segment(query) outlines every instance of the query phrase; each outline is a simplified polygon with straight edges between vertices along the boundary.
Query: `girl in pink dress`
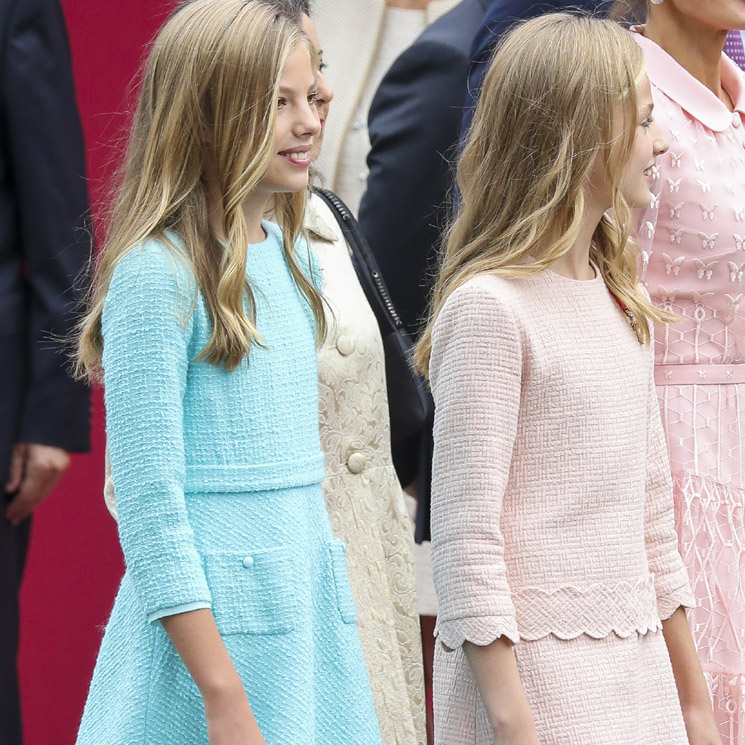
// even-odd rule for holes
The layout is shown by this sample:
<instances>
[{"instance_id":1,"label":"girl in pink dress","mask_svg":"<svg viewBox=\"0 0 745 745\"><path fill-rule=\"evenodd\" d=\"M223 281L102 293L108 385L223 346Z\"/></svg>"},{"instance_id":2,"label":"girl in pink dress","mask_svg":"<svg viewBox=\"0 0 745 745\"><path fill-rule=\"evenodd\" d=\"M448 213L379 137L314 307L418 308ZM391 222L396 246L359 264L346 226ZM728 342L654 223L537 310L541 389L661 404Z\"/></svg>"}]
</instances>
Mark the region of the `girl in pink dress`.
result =
<instances>
[{"instance_id":1,"label":"girl in pink dress","mask_svg":"<svg viewBox=\"0 0 745 745\"><path fill-rule=\"evenodd\" d=\"M629 207L646 207L655 160L668 146L650 115L653 105L640 50L626 31L609 21L557 13L532 20L507 35L491 63L457 172L462 204L448 234L429 325L417 348L417 364L429 375L436 404L432 518L433 574L440 604L434 674L435 744L453 745L719 745L708 694L684 611L693 601L674 531L671 479L654 385L650 323L670 317L652 305L638 282L635 258L628 243Z\"/></svg>"},{"instance_id":2,"label":"girl in pink dress","mask_svg":"<svg viewBox=\"0 0 745 745\"><path fill-rule=\"evenodd\" d=\"M683 318L656 331L655 378L672 466L679 545L697 602L689 614L693 634L713 699L716 718L724 745L745 745L745 436L745 87L745 76L722 52L728 28L745 28L745 3L733 0L686 2L666 0L649 6L646 29L638 28L635 37L644 52L655 105L655 117L670 143L669 151L658 160L651 205L642 218L638 237L646 266L645 283L655 304Z\"/></svg>"}]
</instances>

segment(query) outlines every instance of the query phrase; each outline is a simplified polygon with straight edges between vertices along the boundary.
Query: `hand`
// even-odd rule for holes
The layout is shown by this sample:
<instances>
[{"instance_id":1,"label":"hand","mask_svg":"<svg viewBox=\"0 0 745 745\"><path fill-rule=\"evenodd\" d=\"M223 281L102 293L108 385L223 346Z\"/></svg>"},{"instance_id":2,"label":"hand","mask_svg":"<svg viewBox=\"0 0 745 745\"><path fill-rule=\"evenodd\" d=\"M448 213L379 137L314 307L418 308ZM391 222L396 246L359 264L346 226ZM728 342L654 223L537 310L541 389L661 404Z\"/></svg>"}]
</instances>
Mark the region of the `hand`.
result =
<instances>
[{"instance_id":1,"label":"hand","mask_svg":"<svg viewBox=\"0 0 745 745\"><path fill-rule=\"evenodd\" d=\"M30 443L19 443L14 446L11 458L9 478L5 485L5 492L16 495L6 508L6 519L13 525L17 525L29 516L37 506L55 487L70 464L70 456L65 450L55 447Z\"/></svg>"},{"instance_id":2,"label":"hand","mask_svg":"<svg viewBox=\"0 0 745 745\"><path fill-rule=\"evenodd\" d=\"M707 701L706 705L689 707L683 711L684 720L688 737L689 745L722 745L714 717L711 707Z\"/></svg>"},{"instance_id":3,"label":"hand","mask_svg":"<svg viewBox=\"0 0 745 745\"><path fill-rule=\"evenodd\" d=\"M267 745L265 740L259 729L242 686L233 691L205 698L205 715L207 723L209 745Z\"/></svg>"}]
</instances>

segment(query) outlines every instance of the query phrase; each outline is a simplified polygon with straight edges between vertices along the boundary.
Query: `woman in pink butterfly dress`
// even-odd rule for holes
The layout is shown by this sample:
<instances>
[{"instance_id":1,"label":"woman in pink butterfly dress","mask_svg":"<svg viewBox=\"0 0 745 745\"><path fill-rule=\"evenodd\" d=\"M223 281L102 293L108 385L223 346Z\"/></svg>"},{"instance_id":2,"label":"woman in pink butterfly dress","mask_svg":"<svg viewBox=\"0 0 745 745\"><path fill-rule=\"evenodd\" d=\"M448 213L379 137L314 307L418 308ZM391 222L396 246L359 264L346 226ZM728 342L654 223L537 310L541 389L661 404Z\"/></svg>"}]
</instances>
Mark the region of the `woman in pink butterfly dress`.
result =
<instances>
[{"instance_id":1,"label":"woman in pink butterfly dress","mask_svg":"<svg viewBox=\"0 0 745 745\"><path fill-rule=\"evenodd\" d=\"M645 282L654 301L682 317L682 321L658 328L656 335L656 382L673 470L680 548L698 604L688 615L710 691L723 745L745 745L745 376L745 77L724 54L706 82L720 84L709 87L689 72L706 69L691 62L715 36L686 14L681 0L668 0L649 6L647 25L635 36L644 50L655 103L654 115L670 143L669 151L658 160L653 201L642 219L638 239L646 267ZM697 5L698 16L722 14L722 31L716 35L723 47L727 29L745 21L744 4L726 0Z\"/></svg>"}]
</instances>

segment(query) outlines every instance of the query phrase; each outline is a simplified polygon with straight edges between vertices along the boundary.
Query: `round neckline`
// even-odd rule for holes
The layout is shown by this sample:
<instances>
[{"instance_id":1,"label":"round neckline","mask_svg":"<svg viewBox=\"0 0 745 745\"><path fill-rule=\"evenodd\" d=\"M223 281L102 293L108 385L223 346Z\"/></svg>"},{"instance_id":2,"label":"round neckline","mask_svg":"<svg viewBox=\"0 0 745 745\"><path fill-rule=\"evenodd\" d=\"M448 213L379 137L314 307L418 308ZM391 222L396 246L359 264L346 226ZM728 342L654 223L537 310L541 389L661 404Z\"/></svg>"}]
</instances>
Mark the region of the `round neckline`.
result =
<instances>
[{"instance_id":1,"label":"round neckline","mask_svg":"<svg viewBox=\"0 0 745 745\"><path fill-rule=\"evenodd\" d=\"M594 277L587 279L580 279L569 277L558 272L549 267L545 271L560 279L576 284L592 284L603 280L598 267L591 261L590 266L594 273Z\"/></svg>"}]
</instances>

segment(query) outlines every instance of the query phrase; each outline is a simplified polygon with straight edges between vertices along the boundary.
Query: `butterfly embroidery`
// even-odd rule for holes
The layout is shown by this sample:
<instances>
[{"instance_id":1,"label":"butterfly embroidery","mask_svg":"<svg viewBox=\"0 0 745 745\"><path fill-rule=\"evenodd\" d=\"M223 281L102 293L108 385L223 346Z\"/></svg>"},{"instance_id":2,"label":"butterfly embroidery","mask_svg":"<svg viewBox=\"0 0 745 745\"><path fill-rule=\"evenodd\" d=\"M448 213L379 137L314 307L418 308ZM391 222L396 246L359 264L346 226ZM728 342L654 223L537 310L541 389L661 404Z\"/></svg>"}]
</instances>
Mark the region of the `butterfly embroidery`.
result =
<instances>
[{"instance_id":1,"label":"butterfly embroidery","mask_svg":"<svg viewBox=\"0 0 745 745\"><path fill-rule=\"evenodd\" d=\"M680 133L680 131L671 129L670 132L673 141L679 141Z\"/></svg>"},{"instance_id":2,"label":"butterfly embroidery","mask_svg":"<svg viewBox=\"0 0 745 745\"><path fill-rule=\"evenodd\" d=\"M700 172L704 172L705 163L704 159L699 161L694 155L694 161L696 170Z\"/></svg>"},{"instance_id":3,"label":"butterfly embroidery","mask_svg":"<svg viewBox=\"0 0 745 745\"><path fill-rule=\"evenodd\" d=\"M736 221L741 221L745 220L745 206L733 206L735 214Z\"/></svg>"},{"instance_id":4,"label":"butterfly embroidery","mask_svg":"<svg viewBox=\"0 0 745 745\"><path fill-rule=\"evenodd\" d=\"M709 297L713 296L715 293L710 291L702 293L696 291L692 292L696 306L701 307L704 305L704 301Z\"/></svg>"},{"instance_id":5,"label":"butterfly embroidery","mask_svg":"<svg viewBox=\"0 0 745 745\"><path fill-rule=\"evenodd\" d=\"M732 282L741 281L745 270L745 263L739 266L734 262L729 261L728 265L730 272L730 279Z\"/></svg>"},{"instance_id":6,"label":"butterfly embroidery","mask_svg":"<svg viewBox=\"0 0 745 745\"><path fill-rule=\"evenodd\" d=\"M681 265L685 259L684 255L673 260L667 253L663 253L662 256L665 263L665 270L667 275L672 274L676 276L679 274Z\"/></svg>"},{"instance_id":7,"label":"butterfly embroidery","mask_svg":"<svg viewBox=\"0 0 745 745\"><path fill-rule=\"evenodd\" d=\"M714 261L707 264L697 259L694 260L697 268L698 279L703 279L710 280L712 276L713 272L713 268L720 262Z\"/></svg>"},{"instance_id":8,"label":"butterfly embroidery","mask_svg":"<svg viewBox=\"0 0 745 745\"><path fill-rule=\"evenodd\" d=\"M734 188L731 182L727 180L725 180L725 184L728 192L730 194L734 194Z\"/></svg>"},{"instance_id":9,"label":"butterfly embroidery","mask_svg":"<svg viewBox=\"0 0 745 745\"><path fill-rule=\"evenodd\" d=\"M701 240L703 248L711 250L714 248L715 242L718 236L718 233L714 233L710 235L708 235L702 232L699 232L699 236Z\"/></svg>"},{"instance_id":10,"label":"butterfly embroidery","mask_svg":"<svg viewBox=\"0 0 745 745\"><path fill-rule=\"evenodd\" d=\"M700 208L702 212L702 219L705 221L713 221L715 212L718 205L709 206L700 204Z\"/></svg>"},{"instance_id":11,"label":"butterfly embroidery","mask_svg":"<svg viewBox=\"0 0 745 745\"><path fill-rule=\"evenodd\" d=\"M737 312L739 309L739 305L744 294L740 293L733 297L728 294L724 294L724 296L727 300L730 308L733 312Z\"/></svg>"},{"instance_id":12,"label":"butterfly embroidery","mask_svg":"<svg viewBox=\"0 0 745 745\"><path fill-rule=\"evenodd\" d=\"M680 218L682 209L685 203L681 202L674 205L669 203L670 218Z\"/></svg>"},{"instance_id":13,"label":"butterfly embroidery","mask_svg":"<svg viewBox=\"0 0 745 745\"><path fill-rule=\"evenodd\" d=\"M671 166L678 169L681 165L681 161L684 153L676 154L671 151L670 153L671 161Z\"/></svg>"},{"instance_id":14,"label":"butterfly embroidery","mask_svg":"<svg viewBox=\"0 0 745 745\"><path fill-rule=\"evenodd\" d=\"M670 379L672 378L673 372L671 369L670 371L666 371L664 372L665 378L669 380Z\"/></svg>"},{"instance_id":15,"label":"butterfly embroidery","mask_svg":"<svg viewBox=\"0 0 745 745\"><path fill-rule=\"evenodd\" d=\"M644 225L644 229L645 227L647 234L647 236L650 240L653 236L655 231L655 227L653 223L650 221L645 221Z\"/></svg>"},{"instance_id":16,"label":"butterfly embroidery","mask_svg":"<svg viewBox=\"0 0 745 745\"><path fill-rule=\"evenodd\" d=\"M660 194L651 194L650 207L652 209L657 209L659 208L660 200Z\"/></svg>"},{"instance_id":17,"label":"butterfly embroidery","mask_svg":"<svg viewBox=\"0 0 745 745\"><path fill-rule=\"evenodd\" d=\"M664 287L662 285L658 285L658 291L660 294L660 301L667 310L671 309L676 300L677 294L680 290L676 289L669 291Z\"/></svg>"},{"instance_id":18,"label":"butterfly embroidery","mask_svg":"<svg viewBox=\"0 0 745 745\"><path fill-rule=\"evenodd\" d=\"M675 230L671 228L668 228L669 238L670 243L680 245L681 243L683 233L683 229Z\"/></svg>"},{"instance_id":19,"label":"butterfly embroidery","mask_svg":"<svg viewBox=\"0 0 745 745\"><path fill-rule=\"evenodd\" d=\"M698 179L698 183L701 187L703 193L711 192L711 181L707 181L707 182L699 180Z\"/></svg>"},{"instance_id":20,"label":"butterfly embroidery","mask_svg":"<svg viewBox=\"0 0 745 745\"><path fill-rule=\"evenodd\" d=\"M736 246L736 250L739 251L745 250L745 239L737 234L733 234Z\"/></svg>"},{"instance_id":21,"label":"butterfly embroidery","mask_svg":"<svg viewBox=\"0 0 745 745\"><path fill-rule=\"evenodd\" d=\"M668 178L667 180L670 193L678 193L680 188L681 178L675 180Z\"/></svg>"},{"instance_id":22,"label":"butterfly embroidery","mask_svg":"<svg viewBox=\"0 0 745 745\"><path fill-rule=\"evenodd\" d=\"M652 179L653 181L658 180L659 180L660 176L660 166L658 165L653 165L651 171Z\"/></svg>"}]
</instances>

